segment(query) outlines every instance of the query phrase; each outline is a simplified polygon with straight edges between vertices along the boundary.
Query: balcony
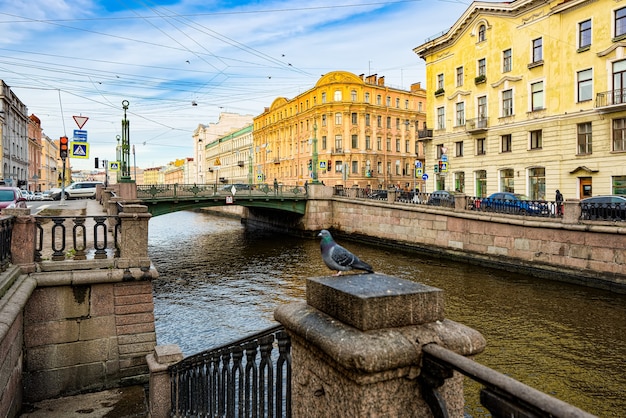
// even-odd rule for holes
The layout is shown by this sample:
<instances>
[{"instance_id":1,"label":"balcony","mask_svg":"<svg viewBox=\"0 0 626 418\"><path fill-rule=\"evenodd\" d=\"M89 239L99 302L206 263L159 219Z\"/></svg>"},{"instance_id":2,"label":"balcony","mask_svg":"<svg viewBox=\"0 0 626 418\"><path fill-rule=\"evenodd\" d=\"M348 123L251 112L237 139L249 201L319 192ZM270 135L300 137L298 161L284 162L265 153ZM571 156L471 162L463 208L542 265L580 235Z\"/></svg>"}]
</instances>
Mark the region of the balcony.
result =
<instances>
[{"instance_id":1,"label":"balcony","mask_svg":"<svg viewBox=\"0 0 626 418\"><path fill-rule=\"evenodd\" d=\"M331 155L344 155L345 153L343 149L344 148L334 148L332 149L331 150Z\"/></svg>"},{"instance_id":2,"label":"balcony","mask_svg":"<svg viewBox=\"0 0 626 418\"><path fill-rule=\"evenodd\" d=\"M487 131L488 127L488 118L484 117L475 118L466 120L465 126L465 130L470 133L481 133Z\"/></svg>"},{"instance_id":3,"label":"balcony","mask_svg":"<svg viewBox=\"0 0 626 418\"><path fill-rule=\"evenodd\" d=\"M244 167L244 163L245 165L244 161L238 161L237 164L239 167Z\"/></svg>"},{"instance_id":4,"label":"balcony","mask_svg":"<svg viewBox=\"0 0 626 418\"><path fill-rule=\"evenodd\" d=\"M422 130L418 130L418 139L432 139L433 137L433 130L431 129L424 129Z\"/></svg>"},{"instance_id":5,"label":"balcony","mask_svg":"<svg viewBox=\"0 0 626 418\"><path fill-rule=\"evenodd\" d=\"M596 102L595 107L602 112L610 112L626 110L626 88L622 89L617 89L605 92L597 93L596 98Z\"/></svg>"},{"instance_id":6,"label":"balcony","mask_svg":"<svg viewBox=\"0 0 626 418\"><path fill-rule=\"evenodd\" d=\"M274 158L273 161L274 164L280 164L280 158Z\"/></svg>"}]
</instances>

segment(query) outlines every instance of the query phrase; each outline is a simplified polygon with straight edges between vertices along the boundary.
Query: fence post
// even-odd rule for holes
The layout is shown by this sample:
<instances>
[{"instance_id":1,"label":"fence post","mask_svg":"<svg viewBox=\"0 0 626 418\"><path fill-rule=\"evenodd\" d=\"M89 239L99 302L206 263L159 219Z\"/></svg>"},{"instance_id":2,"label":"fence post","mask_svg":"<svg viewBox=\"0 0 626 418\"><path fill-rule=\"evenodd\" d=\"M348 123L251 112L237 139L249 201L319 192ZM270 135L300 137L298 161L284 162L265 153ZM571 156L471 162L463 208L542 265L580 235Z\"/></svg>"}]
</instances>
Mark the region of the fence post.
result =
<instances>
[{"instance_id":1,"label":"fence post","mask_svg":"<svg viewBox=\"0 0 626 418\"><path fill-rule=\"evenodd\" d=\"M170 417L171 405L171 383L168 371L169 366L183 360L183 355L178 345L164 345L162 346L156 346L153 353L147 355L146 358L150 374L149 379L149 412L151 418L165 418Z\"/></svg>"},{"instance_id":2,"label":"fence post","mask_svg":"<svg viewBox=\"0 0 626 418\"><path fill-rule=\"evenodd\" d=\"M30 215L30 209L13 208L11 209L3 209L1 214L6 215L14 216L15 220L11 234L11 263L19 266L23 273L31 273L35 271L35 264L34 260L35 256L36 236L35 217Z\"/></svg>"},{"instance_id":3,"label":"fence post","mask_svg":"<svg viewBox=\"0 0 626 418\"><path fill-rule=\"evenodd\" d=\"M311 278L307 280L306 301L283 305L276 309L275 318L284 325L292 340L292 417L367 416L428 417L432 415L420 392L420 387L417 377L421 371L422 346L433 342L462 355L469 356L482 352L486 342L480 333L463 325L444 318L443 291L423 284L380 274L358 274L335 277ZM455 372L452 378L447 379L440 392L447 403L450 416L461 417L464 409L463 376Z\"/></svg>"},{"instance_id":4,"label":"fence post","mask_svg":"<svg viewBox=\"0 0 626 418\"><path fill-rule=\"evenodd\" d=\"M580 199L566 199L563 203L563 215L562 222L569 224L575 224L579 223L581 212Z\"/></svg>"},{"instance_id":5,"label":"fence post","mask_svg":"<svg viewBox=\"0 0 626 418\"><path fill-rule=\"evenodd\" d=\"M132 204L128 205L124 205L124 211L118 214L121 224L120 251L120 257L118 261L118 268L143 267L149 268L151 263L148 257L148 222L152 215L148 212L148 208L143 205Z\"/></svg>"}]
</instances>

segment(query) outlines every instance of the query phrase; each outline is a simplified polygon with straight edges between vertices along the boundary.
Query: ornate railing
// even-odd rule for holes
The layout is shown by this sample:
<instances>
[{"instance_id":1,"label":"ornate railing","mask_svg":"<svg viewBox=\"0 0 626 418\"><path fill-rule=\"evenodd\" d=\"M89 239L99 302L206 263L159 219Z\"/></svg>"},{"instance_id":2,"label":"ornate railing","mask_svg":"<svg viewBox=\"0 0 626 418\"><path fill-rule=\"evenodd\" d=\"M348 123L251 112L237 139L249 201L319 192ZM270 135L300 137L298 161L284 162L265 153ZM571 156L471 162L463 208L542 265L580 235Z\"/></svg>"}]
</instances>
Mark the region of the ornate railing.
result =
<instances>
[{"instance_id":1,"label":"ornate railing","mask_svg":"<svg viewBox=\"0 0 626 418\"><path fill-rule=\"evenodd\" d=\"M232 343L191 356L169 367L172 392L171 416L176 417L291 417L291 341L283 327L279 325Z\"/></svg>"},{"instance_id":2,"label":"ornate railing","mask_svg":"<svg viewBox=\"0 0 626 418\"><path fill-rule=\"evenodd\" d=\"M584 201L580 203L581 207L581 219L586 220L620 221L626 221L626 203L594 203L596 202L589 203Z\"/></svg>"},{"instance_id":3,"label":"ornate railing","mask_svg":"<svg viewBox=\"0 0 626 418\"><path fill-rule=\"evenodd\" d=\"M137 185L137 199L168 199L191 198L206 198L232 196L234 191L236 196L265 197L271 196L284 197L303 197L307 195L307 188L303 186L297 186L280 184L276 186L264 183L251 185L236 183L234 184L170 184L148 185Z\"/></svg>"},{"instance_id":4,"label":"ornate railing","mask_svg":"<svg viewBox=\"0 0 626 418\"><path fill-rule=\"evenodd\" d=\"M422 347L423 356L421 373L418 378L422 396L427 403L434 417L449 417L446 403L438 389L444 384L445 380L453 376L453 371L459 372L484 386L480 393L480 402L491 414L493 418L518 417L553 417L590 418L594 416L582 410L548 395L489 368L435 344L429 344Z\"/></svg>"},{"instance_id":5,"label":"ornate railing","mask_svg":"<svg viewBox=\"0 0 626 418\"><path fill-rule=\"evenodd\" d=\"M616 89L610 91L597 93L596 98L596 108L600 108L608 106L621 105L626 105L626 89Z\"/></svg>"},{"instance_id":6,"label":"ornate railing","mask_svg":"<svg viewBox=\"0 0 626 418\"><path fill-rule=\"evenodd\" d=\"M68 259L77 260L84 260L88 258L102 259L119 256L119 240L121 224L119 217L115 216L35 216L36 233L35 238L35 261L40 262L44 260L61 261ZM113 234L111 241L108 232L110 226Z\"/></svg>"},{"instance_id":7,"label":"ornate railing","mask_svg":"<svg viewBox=\"0 0 626 418\"><path fill-rule=\"evenodd\" d=\"M12 231L15 219L13 216L1 216L0 219L0 271L6 271L11 260L11 243Z\"/></svg>"}]
</instances>

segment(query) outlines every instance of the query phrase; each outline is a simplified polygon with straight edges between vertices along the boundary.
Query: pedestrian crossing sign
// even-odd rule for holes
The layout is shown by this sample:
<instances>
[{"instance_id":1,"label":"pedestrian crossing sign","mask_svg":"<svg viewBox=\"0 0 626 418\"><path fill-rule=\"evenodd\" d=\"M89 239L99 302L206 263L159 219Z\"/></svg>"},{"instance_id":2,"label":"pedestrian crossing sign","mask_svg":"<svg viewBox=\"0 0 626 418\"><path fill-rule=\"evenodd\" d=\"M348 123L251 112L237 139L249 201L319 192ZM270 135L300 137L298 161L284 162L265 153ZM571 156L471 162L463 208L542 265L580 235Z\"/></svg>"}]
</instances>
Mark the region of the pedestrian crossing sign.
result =
<instances>
[{"instance_id":1,"label":"pedestrian crossing sign","mask_svg":"<svg viewBox=\"0 0 626 418\"><path fill-rule=\"evenodd\" d=\"M119 171L120 169L120 163L117 161L109 161L109 171Z\"/></svg>"},{"instance_id":2,"label":"pedestrian crossing sign","mask_svg":"<svg viewBox=\"0 0 626 418\"><path fill-rule=\"evenodd\" d=\"M70 143L70 150L69 157L72 158L89 159L89 144L85 142L78 142L74 141Z\"/></svg>"}]
</instances>

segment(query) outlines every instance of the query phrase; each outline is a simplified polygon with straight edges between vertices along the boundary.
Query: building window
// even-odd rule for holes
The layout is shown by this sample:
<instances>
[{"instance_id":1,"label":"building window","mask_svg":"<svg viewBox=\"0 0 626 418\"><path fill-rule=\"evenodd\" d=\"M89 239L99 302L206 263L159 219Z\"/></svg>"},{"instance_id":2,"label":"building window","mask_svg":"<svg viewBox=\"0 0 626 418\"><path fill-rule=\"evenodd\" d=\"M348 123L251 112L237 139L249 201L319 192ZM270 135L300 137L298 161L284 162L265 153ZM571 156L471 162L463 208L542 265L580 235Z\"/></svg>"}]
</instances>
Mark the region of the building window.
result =
<instances>
[{"instance_id":1,"label":"building window","mask_svg":"<svg viewBox=\"0 0 626 418\"><path fill-rule=\"evenodd\" d=\"M514 170L509 168L510 169L504 169L500 170L500 191L514 193Z\"/></svg>"},{"instance_id":2,"label":"building window","mask_svg":"<svg viewBox=\"0 0 626 418\"><path fill-rule=\"evenodd\" d=\"M462 86L464 81L464 75L463 68L462 66L456 68L456 86Z\"/></svg>"},{"instance_id":3,"label":"building window","mask_svg":"<svg viewBox=\"0 0 626 418\"><path fill-rule=\"evenodd\" d=\"M321 122L322 126L327 126L327 116L326 114L322 114L321 117Z\"/></svg>"},{"instance_id":4,"label":"building window","mask_svg":"<svg viewBox=\"0 0 626 418\"><path fill-rule=\"evenodd\" d=\"M456 142L455 143L455 156L458 157L462 157L463 155L463 141L458 141Z\"/></svg>"},{"instance_id":5,"label":"building window","mask_svg":"<svg viewBox=\"0 0 626 418\"><path fill-rule=\"evenodd\" d=\"M615 38L626 34L626 7L625 7L615 11L615 25L614 23L615 31Z\"/></svg>"},{"instance_id":6,"label":"building window","mask_svg":"<svg viewBox=\"0 0 626 418\"><path fill-rule=\"evenodd\" d=\"M619 61L613 62L612 67L613 85L613 89L612 93L613 97L613 104L620 104L626 102L626 60L621 60Z\"/></svg>"},{"instance_id":7,"label":"building window","mask_svg":"<svg viewBox=\"0 0 626 418\"><path fill-rule=\"evenodd\" d=\"M579 48L585 48L591 46L591 38L592 34L591 27L591 19L578 23L578 38Z\"/></svg>"},{"instance_id":8,"label":"building window","mask_svg":"<svg viewBox=\"0 0 626 418\"><path fill-rule=\"evenodd\" d=\"M513 91L514 90L510 89L502 92L502 115L503 117L512 116L513 114Z\"/></svg>"},{"instance_id":9,"label":"building window","mask_svg":"<svg viewBox=\"0 0 626 418\"><path fill-rule=\"evenodd\" d=\"M335 135L335 152L340 153L344 152L343 151L342 143L342 135Z\"/></svg>"},{"instance_id":10,"label":"building window","mask_svg":"<svg viewBox=\"0 0 626 418\"><path fill-rule=\"evenodd\" d=\"M409 99L405 100L405 109L407 109L408 111L409 107L409 100L407 100Z\"/></svg>"},{"instance_id":11,"label":"building window","mask_svg":"<svg viewBox=\"0 0 626 418\"><path fill-rule=\"evenodd\" d=\"M400 152L401 151L400 140L401 139L397 139L396 138L395 143L396 152Z\"/></svg>"},{"instance_id":12,"label":"building window","mask_svg":"<svg viewBox=\"0 0 626 418\"><path fill-rule=\"evenodd\" d=\"M510 72L512 69L512 49L508 49L503 51L503 72Z\"/></svg>"},{"instance_id":13,"label":"building window","mask_svg":"<svg viewBox=\"0 0 626 418\"><path fill-rule=\"evenodd\" d=\"M542 147L542 130L535 130L530 132L530 148L531 150L536 149L541 149Z\"/></svg>"},{"instance_id":14,"label":"building window","mask_svg":"<svg viewBox=\"0 0 626 418\"><path fill-rule=\"evenodd\" d=\"M356 112L352 112L354 113L351 113L351 122L354 126L355 125L358 123L358 114Z\"/></svg>"},{"instance_id":15,"label":"building window","mask_svg":"<svg viewBox=\"0 0 626 418\"><path fill-rule=\"evenodd\" d=\"M438 144L436 147L436 153L437 159L441 159L441 158L445 153L443 152L444 146L443 144Z\"/></svg>"},{"instance_id":16,"label":"building window","mask_svg":"<svg viewBox=\"0 0 626 418\"><path fill-rule=\"evenodd\" d=\"M465 124L464 103L465 102L459 102L461 103L456 103L456 121L455 119L456 125L454 126L461 126Z\"/></svg>"},{"instance_id":17,"label":"building window","mask_svg":"<svg viewBox=\"0 0 626 418\"><path fill-rule=\"evenodd\" d=\"M378 151L382 151L382 139L379 135L377 138L377 149Z\"/></svg>"},{"instance_id":18,"label":"building window","mask_svg":"<svg viewBox=\"0 0 626 418\"><path fill-rule=\"evenodd\" d=\"M321 149L327 149L327 136L322 136L321 147Z\"/></svg>"},{"instance_id":19,"label":"building window","mask_svg":"<svg viewBox=\"0 0 626 418\"><path fill-rule=\"evenodd\" d=\"M484 138L479 138L477 139L476 140L476 155L485 155L486 153L486 139Z\"/></svg>"},{"instance_id":20,"label":"building window","mask_svg":"<svg viewBox=\"0 0 626 418\"><path fill-rule=\"evenodd\" d=\"M479 27L478 32L478 42L481 42L485 41L486 37L486 26L483 24L482 23Z\"/></svg>"},{"instance_id":21,"label":"building window","mask_svg":"<svg viewBox=\"0 0 626 418\"><path fill-rule=\"evenodd\" d=\"M529 171L529 182L530 190L529 197L533 200L545 200L545 167L538 167L536 168L531 168Z\"/></svg>"},{"instance_id":22,"label":"building window","mask_svg":"<svg viewBox=\"0 0 626 418\"><path fill-rule=\"evenodd\" d=\"M396 108L400 108L400 98L396 98L395 102L396 106Z\"/></svg>"},{"instance_id":23,"label":"building window","mask_svg":"<svg viewBox=\"0 0 626 418\"><path fill-rule=\"evenodd\" d=\"M383 174L382 163L383 162L377 162L377 173L379 174Z\"/></svg>"},{"instance_id":24,"label":"building window","mask_svg":"<svg viewBox=\"0 0 626 418\"><path fill-rule=\"evenodd\" d=\"M334 101L341 101L342 99L342 94L341 90L336 90L334 94Z\"/></svg>"},{"instance_id":25,"label":"building window","mask_svg":"<svg viewBox=\"0 0 626 418\"><path fill-rule=\"evenodd\" d=\"M464 177L465 179L464 172L456 172L454 173L455 191L463 193L465 192L465 184Z\"/></svg>"},{"instance_id":26,"label":"building window","mask_svg":"<svg viewBox=\"0 0 626 418\"><path fill-rule=\"evenodd\" d=\"M443 107L438 107L437 110L437 129L445 129L445 108Z\"/></svg>"},{"instance_id":27,"label":"building window","mask_svg":"<svg viewBox=\"0 0 626 418\"><path fill-rule=\"evenodd\" d=\"M365 138L365 144L366 150L371 150L371 137L368 135L366 135Z\"/></svg>"},{"instance_id":28,"label":"building window","mask_svg":"<svg viewBox=\"0 0 626 418\"><path fill-rule=\"evenodd\" d=\"M544 96L543 81L535 83L531 83L531 110L533 111L542 110L544 107Z\"/></svg>"},{"instance_id":29,"label":"building window","mask_svg":"<svg viewBox=\"0 0 626 418\"><path fill-rule=\"evenodd\" d=\"M512 150L512 136L511 134L501 135L501 152L511 152Z\"/></svg>"},{"instance_id":30,"label":"building window","mask_svg":"<svg viewBox=\"0 0 626 418\"><path fill-rule=\"evenodd\" d=\"M400 118L396 118L396 129L399 130L400 128Z\"/></svg>"},{"instance_id":31,"label":"building window","mask_svg":"<svg viewBox=\"0 0 626 418\"><path fill-rule=\"evenodd\" d=\"M386 127L387 129L391 129L391 117L387 117L386 120Z\"/></svg>"},{"instance_id":32,"label":"building window","mask_svg":"<svg viewBox=\"0 0 626 418\"><path fill-rule=\"evenodd\" d=\"M593 86L592 79L592 69L586 69L577 73L577 88L578 102L592 100L592 90Z\"/></svg>"},{"instance_id":33,"label":"building window","mask_svg":"<svg viewBox=\"0 0 626 418\"><path fill-rule=\"evenodd\" d=\"M351 101L356 102L357 100L357 94L356 90L351 90Z\"/></svg>"},{"instance_id":34,"label":"building window","mask_svg":"<svg viewBox=\"0 0 626 418\"><path fill-rule=\"evenodd\" d=\"M485 96L481 96L477 98L477 115L480 121L481 121L487 118L487 97Z\"/></svg>"},{"instance_id":35,"label":"building window","mask_svg":"<svg viewBox=\"0 0 626 418\"><path fill-rule=\"evenodd\" d=\"M486 59L484 58L478 60L478 67L477 76L486 76Z\"/></svg>"},{"instance_id":36,"label":"building window","mask_svg":"<svg viewBox=\"0 0 626 418\"><path fill-rule=\"evenodd\" d=\"M352 165L351 170L353 174L357 174L359 173L358 168L358 161L354 160L356 161L352 161Z\"/></svg>"},{"instance_id":37,"label":"building window","mask_svg":"<svg viewBox=\"0 0 626 418\"><path fill-rule=\"evenodd\" d=\"M486 197L487 193L487 174L486 170L479 170L475 172L476 180L476 196L479 197Z\"/></svg>"},{"instance_id":38,"label":"building window","mask_svg":"<svg viewBox=\"0 0 626 418\"><path fill-rule=\"evenodd\" d=\"M532 63L537 63L542 61L543 59L542 44L542 38L538 38L532 41Z\"/></svg>"},{"instance_id":39,"label":"building window","mask_svg":"<svg viewBox=\"0 0 626 418\"><path fill-rule=\"evenodd\" d=\"M322 92L321 97L321 99L322 103L326 103L326 92Z\"/></svg>"},{"instance_id":40,"label":"building window","mask_svg":"<svg viewBox=\"0 0 626 418\"><path fill-rule=\"evenodd\" d=\"M366 126L370 126L370 122L371 116L370 114L365 114L365 124Z\"/></svg>"},{"instance_id":41,"label":"building window","mask_svg":"<svg viewBox=\"0 0 626 418\"><path fill-rule=\"evenodd\" d=\"M351 137L351 145L353 149L359 148L358 147L358 135L354 134Z\"/></svg>"},{"instance_id":42,"label":"building window","mask_svg":"<svg viewBox=\"0 0 626 418\"><path fill-rule=\"evenodd\" d=\"M619 119L613 119L612 146L612 151L626 151L626 118Z\"/></svg>"},{"instance_id":43,"label":"building window","mask_svg":"<svg viewBox=\"0 0 626 418\"><path fill-rule=\"evenodd\" d=\"M622 195L626 195L626 176L613 176L612 179L612 194Z\"/></svg>"},{"instance_id":44,"label":"building window","mask_svg":"<svg viewBox=\"0 0 626 418\"><path fill-rule=\"evenodd\" d=\"M338 112L336 113L335 114L335 125L341 125L342 123L342 113Z\"/></svg>"},{"instance_id":45,"label":"building window","mask_svg":"<svg viewBox=\"0 0 626 418\"><path fill-rule=\"evenodd\" d=\"M577 139L578 149L577 151L578 155L592 154L592 122L585 122L577 125Z\"/></svg>"},{"instance_id":46,"label":"building window","mask_svg":"<svg viewBox=\"0 0 626 418\"><path fill-rule=\"evenodd\" d=\"M389 153L390 152L392 151L391 144L391 138L387 137L389 138L386 138L386 149Z\"/></svg>"},{"instance_id":47,"label":"building window","mask_svg":"<svg viewBox=\"0 0 626 418\"><path fill-rule=\"evenodd\" d=\"M378 128L382 128L382 117L383 116L379 115L377 117L377 126Z\"/></svg>"},{"instance_id":48,"label":"building window","mask_svg":"<svg viewBox=\"0 0 626 418\"><path fill-rule=\"evenodd\" d=\"M382 105L382 97L381 95L377 95L376 100L376 104L378 105Z\"/></svg>"},{"instance_id":49,"label":"building window","mask_svg":"<svg viewBox=\"0 0 626 418\"><path fill-rule=\"evenodd\" d=\"M409 140L405 140L405 152L408 153L410 152L410 142Z\"/></svg>"},{"instance_id":50,"label":"building window","mask_svg":"<svg viewBox=\"0 0 626 418\"><path fill-rule=\"evenodd\" d=\"M370 103L370 94L368 91L366 94L365 92L364 99L365 103Z\"/></svg>"},{"instance_id":51,"label":"building window","mask_svg":"<svg viewBox=\"0 0 626 418\"><path fill-rule=\"evenodd\" d=\"M389 107L391 106L391 98L392 97L388 96L386 98L386 106Z\"/></svg>"},{"instance_id":52,"label":"building window","mask_svg":"<svg viewBox=\"0 0 626 418\"><path fill-rule=\"evenodd\" d=\"M444 87L444 77L443 73L437 75L437 89L443 89Z\"/></svg>"}]
</instances>

